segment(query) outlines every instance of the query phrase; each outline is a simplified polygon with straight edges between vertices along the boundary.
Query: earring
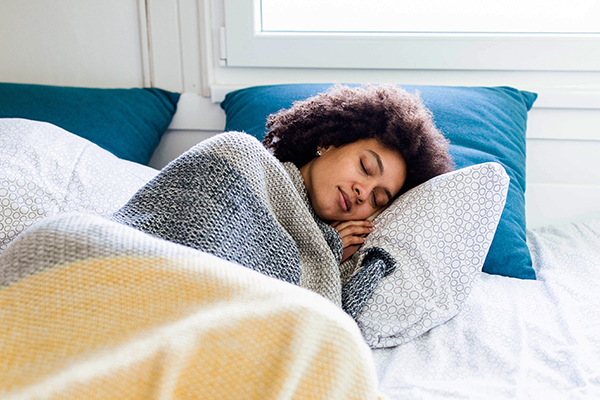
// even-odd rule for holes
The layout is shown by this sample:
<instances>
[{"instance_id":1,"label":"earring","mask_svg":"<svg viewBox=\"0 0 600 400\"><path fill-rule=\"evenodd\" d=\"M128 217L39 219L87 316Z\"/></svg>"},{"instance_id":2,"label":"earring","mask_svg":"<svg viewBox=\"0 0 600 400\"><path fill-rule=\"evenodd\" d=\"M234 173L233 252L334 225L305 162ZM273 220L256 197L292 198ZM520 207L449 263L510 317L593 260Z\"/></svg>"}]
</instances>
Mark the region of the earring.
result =
<instances>
[{"instance_id":1,"label":"earring","mask_svg":"<svg viewBox=\"0 0 600 400\"><path fill-rule=\"evenodd\" d=\"M322 155L322 152L319 148L316 152L316 156L319 157Z\"/></svg>"}]
</instances>

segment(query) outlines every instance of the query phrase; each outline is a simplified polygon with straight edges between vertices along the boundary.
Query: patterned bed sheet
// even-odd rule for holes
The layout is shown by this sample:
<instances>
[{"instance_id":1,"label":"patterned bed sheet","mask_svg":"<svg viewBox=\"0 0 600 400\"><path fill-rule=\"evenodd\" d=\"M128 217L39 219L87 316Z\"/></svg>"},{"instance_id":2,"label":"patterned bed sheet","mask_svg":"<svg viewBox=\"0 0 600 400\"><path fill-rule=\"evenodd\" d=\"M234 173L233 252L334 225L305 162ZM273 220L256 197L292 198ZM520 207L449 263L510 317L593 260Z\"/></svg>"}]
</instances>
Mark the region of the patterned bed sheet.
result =
<instances>
[{"instance_id":1,"label":"patterned bed sheet","mask_svg":"<svg viewBox=\"0 0 600 400\"><path fill-rule=\"evenodd\" d=\"M393 399L513 399L593 399L600 398L600 270L600 220L589 220L528 231L528 244L531 250L538 280L528 281L490 275L482 273L463 309L455 318L403 346L373 351L380 380L380 390Z\"/></svg>"}]
</instances>

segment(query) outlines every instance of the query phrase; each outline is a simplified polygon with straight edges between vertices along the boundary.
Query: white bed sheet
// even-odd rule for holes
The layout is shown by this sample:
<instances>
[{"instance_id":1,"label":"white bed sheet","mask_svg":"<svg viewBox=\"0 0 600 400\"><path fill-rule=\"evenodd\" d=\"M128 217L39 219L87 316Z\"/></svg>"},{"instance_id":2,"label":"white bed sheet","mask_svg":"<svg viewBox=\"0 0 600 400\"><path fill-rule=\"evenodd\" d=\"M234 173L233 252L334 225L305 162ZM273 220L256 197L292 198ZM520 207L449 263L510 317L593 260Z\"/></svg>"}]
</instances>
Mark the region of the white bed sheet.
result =
<instances>
[{"instance_id":1,"label":"white bed sheet","mask_svg":"<svg viewBox=\"0 0 600 400\"><path fill-rule=\"evenodd\" d=\"M528 231L528 241L538 277L538 281L531 281L481 274L462 310L455 318L403 346L374 351L382 391L394 399L600 399L600 219L547 227Z\"/></svg>"}]
</instances>

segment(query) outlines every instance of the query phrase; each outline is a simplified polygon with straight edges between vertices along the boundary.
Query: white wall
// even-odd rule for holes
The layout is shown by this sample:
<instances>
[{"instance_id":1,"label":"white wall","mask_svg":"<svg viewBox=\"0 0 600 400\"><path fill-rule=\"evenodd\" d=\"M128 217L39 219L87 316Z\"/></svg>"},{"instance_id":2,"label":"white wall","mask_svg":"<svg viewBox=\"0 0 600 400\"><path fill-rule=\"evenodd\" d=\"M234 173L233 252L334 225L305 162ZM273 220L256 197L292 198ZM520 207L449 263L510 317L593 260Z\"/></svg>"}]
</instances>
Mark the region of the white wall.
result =
<instances>
[{"instance_id":1,"label":"white wall","mask_svg":"<svg viewBox=\"0 0 600 400\"><path fill-rule=\"evenodd\" d=\"M144 83L138 4L137 0L1 0L0 4L0 80L6 82L47 84L71 86L109 87L141 87Z\"/></svg>"}]
</instances>

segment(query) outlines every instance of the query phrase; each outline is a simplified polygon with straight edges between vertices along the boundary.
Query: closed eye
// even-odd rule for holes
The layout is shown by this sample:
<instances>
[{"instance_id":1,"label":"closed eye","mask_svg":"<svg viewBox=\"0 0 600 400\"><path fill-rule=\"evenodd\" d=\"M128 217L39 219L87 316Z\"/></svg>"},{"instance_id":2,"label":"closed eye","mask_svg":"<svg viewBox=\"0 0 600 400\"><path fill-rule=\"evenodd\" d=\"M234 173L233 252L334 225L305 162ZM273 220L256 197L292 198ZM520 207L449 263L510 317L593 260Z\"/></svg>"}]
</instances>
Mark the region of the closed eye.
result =
<instances>
[{"instance_id":1,"label":"closed eye","mask_svg":"<svg viewBox=\"0 0 600 400\"><path fill-rule=\"evenodd\" d=\"M372 195L373 201L373 208L378 208L379 206L377 202L377 199L375 194L374 191Z\"/></svg>"},{"instance_id":2,"label":"closed eye","mask_svg":"<svg viewBox=\"0 0 600 400\"><path fill-rule=\"evenodd\" d=\"M365 174L370 175L365 166L362 160L360 160L360 163L362 168L365 173Z\"/></svg>"},{"instance_id":3,"label":"closed eye","mask_svg":"<svg viewBox=\"0 0 600 400\"><path fill-rule=\"evenodd\" d=\"M387 190L383 189L376 189L373 193L373 203L375 208L380 207L385 207L391 200L391 195Z\"/></svg>"}]
</instances>

